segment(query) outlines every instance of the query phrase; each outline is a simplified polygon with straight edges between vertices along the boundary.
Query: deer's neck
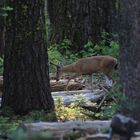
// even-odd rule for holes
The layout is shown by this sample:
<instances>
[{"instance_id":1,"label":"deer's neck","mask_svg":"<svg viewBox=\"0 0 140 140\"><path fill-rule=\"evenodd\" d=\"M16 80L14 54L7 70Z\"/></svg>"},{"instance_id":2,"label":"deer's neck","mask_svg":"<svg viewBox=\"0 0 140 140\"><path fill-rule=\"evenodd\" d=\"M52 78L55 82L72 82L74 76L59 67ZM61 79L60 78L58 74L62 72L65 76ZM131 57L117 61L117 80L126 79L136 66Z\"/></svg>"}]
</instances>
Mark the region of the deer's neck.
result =
<instances>
[{"instance_id":1,"label":"deer's neck","mask_svg":"<svg viewBox=\"0 0 140 140\"><path fill-rule=\"evenodd\" d=\"M64 66L62 69L63 72L74 72L74 64L69 64L71 65Z\"/></svg>"}]
</instances>

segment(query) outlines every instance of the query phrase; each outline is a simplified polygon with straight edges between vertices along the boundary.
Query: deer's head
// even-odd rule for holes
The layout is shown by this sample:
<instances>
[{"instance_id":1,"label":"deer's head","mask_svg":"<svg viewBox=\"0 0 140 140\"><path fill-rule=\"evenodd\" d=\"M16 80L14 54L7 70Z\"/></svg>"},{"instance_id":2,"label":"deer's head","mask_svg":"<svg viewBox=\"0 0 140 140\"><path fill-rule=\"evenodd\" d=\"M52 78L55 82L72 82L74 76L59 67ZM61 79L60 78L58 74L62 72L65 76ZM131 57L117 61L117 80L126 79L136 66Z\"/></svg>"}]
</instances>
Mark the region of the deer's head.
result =
<instances>
[{"instance_id":1,"label":"deer's head","mask_svg":"<svg viewBox=\"0 0 140 140\"><path fill-rule=\"evenodd\" d=\"M57 64L57 70L56 77L56 81L59 81L62 74L62 72L63 64L59 64L58 66Z\"/></svg>"}]
</instances>

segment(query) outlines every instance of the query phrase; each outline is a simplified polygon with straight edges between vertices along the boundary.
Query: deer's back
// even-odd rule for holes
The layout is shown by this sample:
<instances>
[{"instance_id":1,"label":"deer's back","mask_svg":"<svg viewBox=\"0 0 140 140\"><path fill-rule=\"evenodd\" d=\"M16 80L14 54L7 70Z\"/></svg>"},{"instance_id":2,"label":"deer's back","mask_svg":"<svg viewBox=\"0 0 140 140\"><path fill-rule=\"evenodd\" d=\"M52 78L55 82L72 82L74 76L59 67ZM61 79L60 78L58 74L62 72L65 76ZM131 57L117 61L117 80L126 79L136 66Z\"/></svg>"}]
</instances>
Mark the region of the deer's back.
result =
<instances>
[{"instance_id":1,"label":"deer's back","mask_svg":"<svg viewBox=\"0 0 140 140\"><path fill-rule=\"evenodd\" d=\"M90 57L79 59L75 64L75 68L74 66L76 73L86 74L99 73L97 72L109 73L111 70L112 72L112 70L114 66L114 64L116 60L115 58L108 56L92 56L94 57Z\"/></svg>"}]
</instances>

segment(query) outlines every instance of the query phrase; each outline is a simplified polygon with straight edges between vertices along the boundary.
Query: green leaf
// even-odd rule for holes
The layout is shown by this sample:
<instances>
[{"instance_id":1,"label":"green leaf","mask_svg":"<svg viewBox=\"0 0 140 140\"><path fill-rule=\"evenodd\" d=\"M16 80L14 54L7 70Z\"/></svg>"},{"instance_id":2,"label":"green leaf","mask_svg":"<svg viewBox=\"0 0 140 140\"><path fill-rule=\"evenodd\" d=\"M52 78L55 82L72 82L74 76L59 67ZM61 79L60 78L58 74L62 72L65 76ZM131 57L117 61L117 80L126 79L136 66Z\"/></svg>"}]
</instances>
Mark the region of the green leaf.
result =
<instances>
[{"instance_id":1,"label":"green leaf","mask_svg":"<svg viewBox=\"0 0 140 140\"><path fill-rule=\"evenodd\" d=\"M12 11L14 9L8 6L5 7L2 7L1 10L8 11Z\"/></svg>"}]
</instances>

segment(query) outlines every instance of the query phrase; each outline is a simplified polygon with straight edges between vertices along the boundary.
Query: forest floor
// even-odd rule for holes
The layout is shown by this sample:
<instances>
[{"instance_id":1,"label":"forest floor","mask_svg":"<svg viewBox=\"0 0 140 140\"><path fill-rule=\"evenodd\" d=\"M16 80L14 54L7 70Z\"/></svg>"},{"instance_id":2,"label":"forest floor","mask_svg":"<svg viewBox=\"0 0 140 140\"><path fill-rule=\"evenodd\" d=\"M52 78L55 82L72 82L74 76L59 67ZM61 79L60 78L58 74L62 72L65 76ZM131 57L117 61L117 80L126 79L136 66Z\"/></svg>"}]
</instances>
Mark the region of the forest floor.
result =
<instances>
[{"instance_id":1,"label":"forest floor","mask_svg":"<svg viewBox=\"0 0 140 140\"><path fill-rule=\"evenodd\" d=\"M42 137L55 139L68 140L106 140L109 134L108 134L110 126L110 121L103 121L106 120L110 120L114 113L116 104L116 97L112 96L107 96L105 95L111 92L112 93L114 92L112 91L101 84L94 84L94 90L88 89L88 84L82 79L78 79L78 81L73 81L69 83L69 91L65 91L66 83L67 79L65 79L58 82L51 80L52 95L55 101L56 113L59 122L55 124L55 127L52 126L53 123L49 123L45 126L44 124L40 125L40 122L47 122L48 116L45 115L44 112L32 112L28 115L23 117L18 116L10 117L4 117L0 115L0 140L3 140L2 137L12 132L19 132L11 136L14 137L19 137L16 135L23 135L27 138L27 133L31 138L33 130L38 130L42 128L41 132L46 132L36 135L37 140L43 139ZM0 89L2 89L2 77L0 77ZM140 137L130 139L133 140L140 140ZM113 138L113 140L119 140L118 136ZM50 134L48 133L48 129L52 129ZM70 120L70 123L64 127L63 125L69 123ZM86 124L88 120L91 123ZM81 124L74 125L81 122L83 123ZM22 128L22 132L18 128ZM68 132L66 130L69 128ZM19 138L15 140L20 140ZM60 125L60 121L62 124ZM84 128L82 125L84 124ZM116 93L116 88L115 91Z\"/></svg>"}]
</instances>

